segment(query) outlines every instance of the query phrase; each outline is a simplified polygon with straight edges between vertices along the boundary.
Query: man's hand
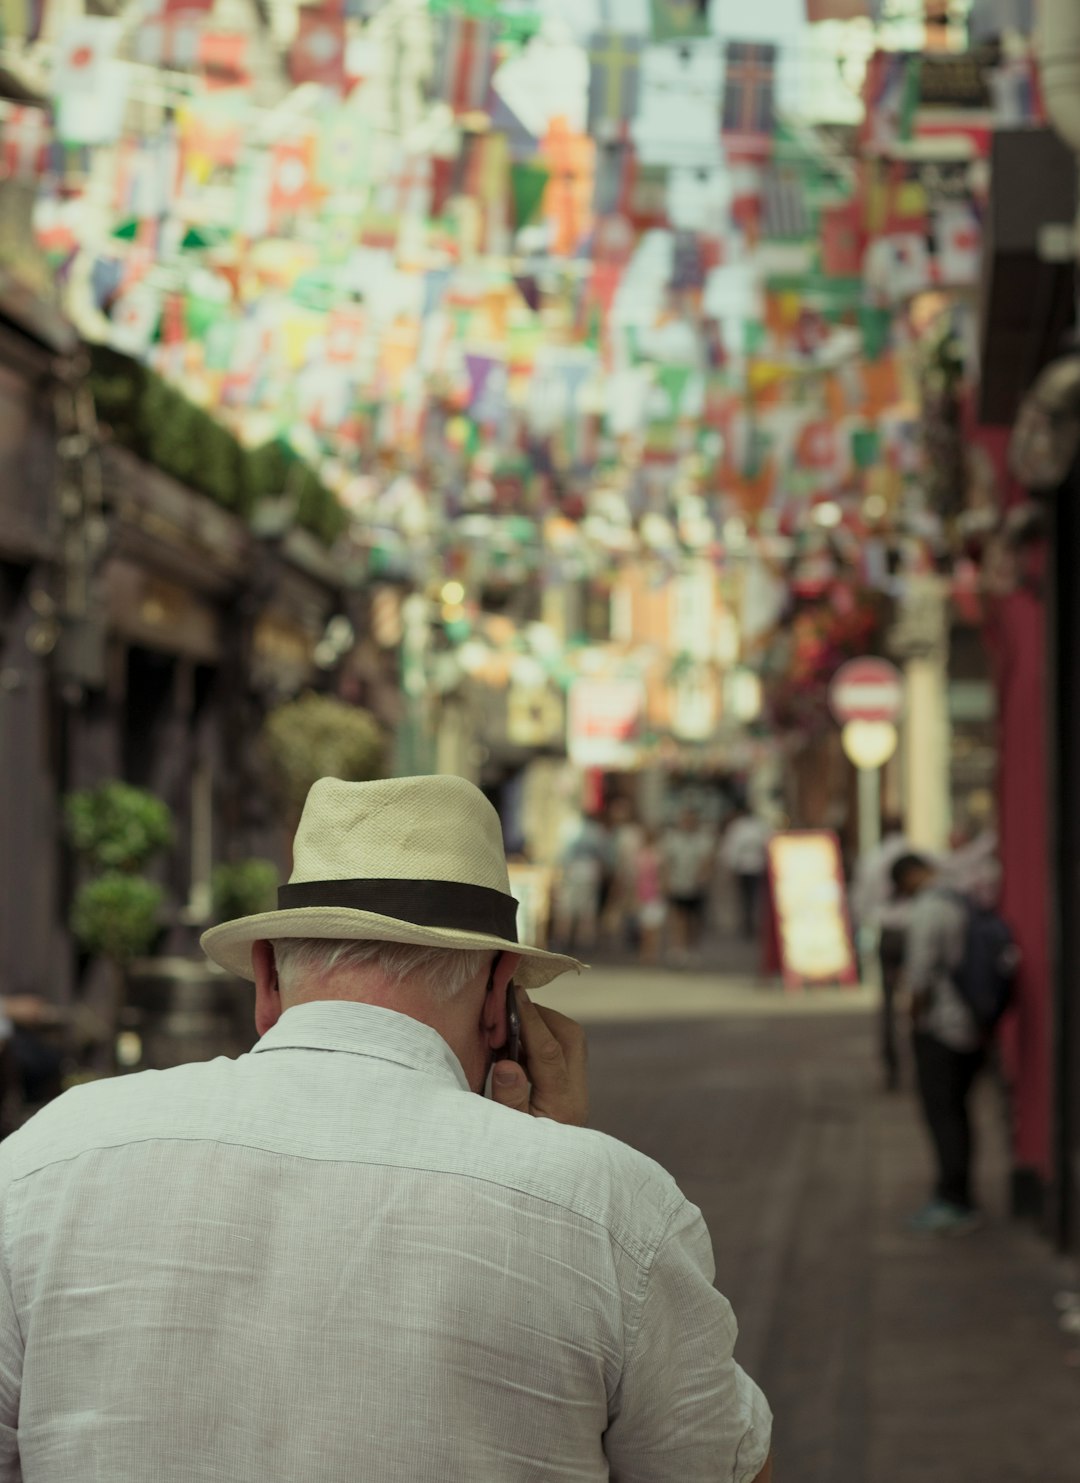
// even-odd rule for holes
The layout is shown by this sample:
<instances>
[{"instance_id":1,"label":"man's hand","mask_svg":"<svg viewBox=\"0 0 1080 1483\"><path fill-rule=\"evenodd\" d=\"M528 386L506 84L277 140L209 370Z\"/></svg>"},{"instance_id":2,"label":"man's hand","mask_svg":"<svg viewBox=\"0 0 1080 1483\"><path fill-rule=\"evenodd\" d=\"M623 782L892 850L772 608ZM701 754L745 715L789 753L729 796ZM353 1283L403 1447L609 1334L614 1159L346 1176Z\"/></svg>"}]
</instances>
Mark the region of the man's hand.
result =
<instances>
[{"instance_id":1,"label":"man's hand","mask_svg":"<svg viewBox=\"0 0 1080 1483\"><path fill-rule=\"evenodd\" d=\"M585 1034L581 1026L568 1017L552 1009L536 1005L519 989L517 995L521 1024L521 1034L524 1066L505 1059L494 1064L492 1079L492 1099L503 1105L537 1117L544 1117L570 1125L584 1126L588 1116L587 1051Z\"/></svg>"}]
</instances>

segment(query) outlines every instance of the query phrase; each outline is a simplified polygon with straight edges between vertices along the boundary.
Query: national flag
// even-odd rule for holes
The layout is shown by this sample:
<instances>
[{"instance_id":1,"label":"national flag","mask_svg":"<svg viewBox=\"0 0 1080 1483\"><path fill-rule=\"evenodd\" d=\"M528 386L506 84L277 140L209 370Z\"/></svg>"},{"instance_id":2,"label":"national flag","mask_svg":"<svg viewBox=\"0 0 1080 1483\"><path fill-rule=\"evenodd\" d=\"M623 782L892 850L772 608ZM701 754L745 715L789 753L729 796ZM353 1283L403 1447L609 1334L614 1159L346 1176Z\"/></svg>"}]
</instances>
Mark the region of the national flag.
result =
<instances>
[{"instance_id":1,"label":"national flag","mask_svg":"<svg viewBox=\"0 0 1080 1483\"><path fill-rule=\"evenodd\" d=\"M636 116L639 96L642 49L641 39L610 31L596 34L591 38L589 47L590 69L587 130L595 137L604 134L616 134Z\"/></svg>"},{"instance_id":2,"label":"national flag","mask_svg":"<svg viewBox=\"0 0 1080 1483\"><path fill-rule=\"evenodd\" d=\"M222 91L245 88L250 84L251 78L247 63L248 36L240 32L213 32L205 31L200 35L198 50L198 66L207 89L211 91Z\"/></svg>"},{"instance_id":3,"label":"national flag","mask_svg":"<svg viewBox=\"0 0 1080 1483\"><path fill-rule=\"evenodd\" d=\"M334 309L328 318L326 336L326 356L329 361L336 364L354 364L358 358L363 342L366 326L366 315L359 306L345 305Z\"/></svg>"},{"instance_id":4,"label":"national flag","mask_svg":"<svg viewBox=\"0 0 1080 1483\"><path fill-rule=\"evenodd\" d=\"M865 114L860 136L861 147L865 152L873 154L889 154L896 144L910 140L919 99L920 58L907 53L878 51L869 58L863 86L863 99Z\"/></svg>"},{"instance_id":5,"label":"national flag","mask_svg":"<svg viewBox=\"0 0 1080 1483\"><path fill-rule=\"evenodd\" d=\"M747 159L733 165L730 172L731 184L730 216L731 224L745 238L749 245L754 245L760 237L763 208L764 184L760 166Z\"/></svg>"},{"instance_id":6,"label":"national flag","mask_svg":"<svg viewBox=\"0 0 1080 1483\"><path fill-rule=\"evenodd\" d=\"M340 12L331 6L305 7L300 10L298 31L289 54L290 76L293 84L316 83L344 93L346 82L345 58L346 54L345 20Z\"/></svg>"},{"instance_id":7,"label":"national flag","mask_svg":"<svg viewBox=\"0 0 1080 1483\"><path fill-rule=\"evenodd\" d=\"M670 171L668 182L668 215L673 228L709 234L714 239L718 239L726 232L731 201L731 178L726 170L716 167L685 168L677 167Z\"/></svg>"},{"instance_id":8,"label":"national flag","mask_svg":"<svg viewBox=\"0 0 1080 1483\"><path fill-rule=\"evenodd\" d=\"M402 154L377 191L376 208L400 219L428 218L431 210L432 194L432 169L430 156Z\"/></svg>"},{"instance_id":9,"label":"national flag","mask_svg":"<svg viewBox=\"0 0 1080 1483\"><path fill-rule=\"evenodd\" d=\"M934 265L934 281L947 287L969 287L977 284L981 259L982 235L978 218L970 203L962 201L945 201L936 207L933 218L933 234L935 250Z\"/></svg>"},{"instance_id":10,"label":"national flag","mask_svg":"<svg viewBox=\"0 0 1080 1483\"><path fill-rule=\"evenodd\" d=\"M109 317L111 326L110 341L116 349L133 356L140 357L148 351L157 333L162 313L162 295L160 290L142 281L113 302Z\"/></svg>"},{"instance_id":11,"label":"national flag","mask_svg":"<svg viewBox=\"0 0 1080 1483\"><path fill-rule=\"evenodd\" d=\"M53 56L51 94L58 102L76 95L91 97L99 94L106 83L109 65L113 61L120 38L120 23L117 19L98 16L84 16L68 24L61 36Z\"/></svg>"},{"instance_id":12,"label":"national flag","mask_svg":"<svg viewBox=\"0 0 1080 1483\"><path fill-rule=\"evenodd\" d=\"M448 103L456 116L486 111L489 105L495 65L494 36L492 26L484 21L465 16L448 14L443 17L442 33L435 72L435 87L438 96Z\"/></svg>"},{"instance_id":13,"label":"national flag","mask_svg":"<svg viewBox=\"0 0 1080 1483\"><path fill-rule=\"evenodd\" d=\"M520 230L534 221L552 175L547 165L538 161L537 163L516 162L511 165L510 180L514 229Z\"/></svg>"},{"instance_id":14,"label":"national flag","mask_svg":"<svg viewBox=\"0 0 1080 1483\"><path fill-rule=\"evenodd\" d=\"M592 202L595 168L595 143L588 135L573 132L564 117L553 119L543 142L543 158L552 175L545 192L543 211L552 228L551 250L558 255L571 255L588 233L592 217Z\"/></svg>"},{"instance_id":15,"label":"national flag","mask_svg":"<svg viewBox=\"0 0 1080 1483\"><path fill-rule=\"evenodd\" d=\"M722 131L729 151L753 156L767 152L776 124L775 99L775 75L777 48L774 44L733 41L726 45L726 68L722 117Z\"/></svg>"},{"instance_id":16,"label":"national flag","mask_svg":"<svg viewBox=\"0 0 1080 1483\"><path fill-rule=\"evenodd\" d=\"M898 303L929 288L933 281L933 268L926 237L911 233L883 237L872 243L864 257L863 272L866 289L875 304Z\"/></svg>"},{"instance_id":17,"label":"national flag","mask_svg":"<svg viewBox=\"0 0 1080 1483\"><path fill-rule=\"evenodd\" d=\"M628 140L610 140L598 140L594 192L594 211L597 217L613 215L622 211L626 205L633 164L633 148Z\"/></svg>"},{"instance_id":18,"label":"national flag","mask_svg":"<svg viewBox=\"0 0 1080 1483\"><path fill-rule=\"evenodd\" d=\"M374 132L371 122L364 116L339 106L329 110L321 129L317 154L317 181L332 194L355 195L371 183L374 152Z\"/></svg>"},{"instance_id":19,"label":"national flag","mask_svg":"<svg viewBox=\"0 0 1080 1483\"><path fill-rule=\"evenodd\" d=\"M820 218L821 270L827 277L854 278L859 275L861 268L863 241L860 209L857 200L823 208Z\"/></svg>"},{"instance_id":20,"label":"national flag","mask_svg":"<svg viewBox=\"0 0 1080 1483\"><path fill-rule=\"evenodd\" d=\"M668 223L668 190L669 170L666 166L644 164L635 153L631 152L629 162L629 179L626 197L626 215L638 232L645 232L654 228L664 228Z\"/></svg>"},{"instance_id":21,"label":"national flag","mask_svg":"<svg viewBox=\"0 0 1080 1483\"><path fill-rule=\"evenodd\" d=\"M197 185L205 185L218 169L231 169L239 163L243 141L243 116L235 100L225 97L203 98L197 106L189 104L178 110L177 123L183 174Z\"/></svg>"},{"instance_id":22,"label":"national flag","mask_svg":"<svg viewBox=\"0 0 1080 1483\"><path fill-rule=\"evenodd\" d=\"M0 123L0 165L3 180L38 181L46 173L50 161L52 130L48 115L43 108L12 105Z\"/></svg>"},{"instance_id":23,"label":"national flag","mask_svg":"<svg viewBox=\"0 0 1080 1483\"><path fill-rule=\"evenodd\" d=\"M284 219L310 209L319 197L316 177L317 141L314 135L281 141L271 150L268 195L268 207L271 225L276 226Z\"/></svg>"},{"instance_id":24,"label":"national flag","mask_svg":"<svg viewBox=\"0 0 1080 1483\"><path fill-rule=\"evenodd\" d=\"M807 206L805 194L798 175L794 171L770 166L762 174L762 235L765 240L783 242L803 242L815 234L815 225Z\"/></svg>"},{"instance_id":25,"label":"national flag","mask_svg":"<svg viewBox=\"0 0 1080 1483\"><path fill-rule=\"evenodd\" d=\"M1045 123L1045 111L1041 90L1038 64L1032 55L1006 59L989 74L989 83L993 101L994 124L996 128L1012 128Z\"/></svg>"},{"instance_id":26,"label":"national flag","mask_svg":"<svg viewBox=\"0 0 1080 1483\"><path fill-rule=\"evenodd\" d=\"M133 39L135 59L143 64L159 66L174 70L194 70L198 64L200 39L215 0L165 0L154 13L147 16L135 30Z\"/></svg>"},{"instance_id":27,"label":"national flag","mask_svg":"<svg viewBox=\"0 0 1080 1483\"><path fill-rule=\"evenodd\" d=\"M709 0L651 0L652 26L653 38L659 42L679 41L709 36Z\"/></svg>"},{"instance_id":28,"label":"national flag","mask_svg":"<svg viewBox=\"0 0 1080 1483\"><path fill-rule=\"evenodd\" d=\"M646 47L642 55L639 108L631 130L634 143L644 163L669 166L711 168L720 163L721 152L717 125L723 81L723 54L716 43L687 42L680 46L656 45Z\"/></svg>"}]
</instances>

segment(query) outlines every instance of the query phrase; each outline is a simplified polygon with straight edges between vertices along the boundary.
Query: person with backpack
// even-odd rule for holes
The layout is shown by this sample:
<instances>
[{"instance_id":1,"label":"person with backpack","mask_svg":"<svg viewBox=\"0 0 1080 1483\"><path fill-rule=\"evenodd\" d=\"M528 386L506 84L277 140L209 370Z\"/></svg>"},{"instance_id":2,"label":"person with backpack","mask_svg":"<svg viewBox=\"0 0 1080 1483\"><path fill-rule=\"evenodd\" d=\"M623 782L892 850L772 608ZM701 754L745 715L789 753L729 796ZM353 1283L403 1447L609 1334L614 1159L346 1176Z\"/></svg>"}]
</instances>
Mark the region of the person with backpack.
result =
<instances>
[{"instance_id":1,"label":"person with backpack","mask_svg":"<svg viewBox=\"0 0 1080 1483\"><path fill-rule=\"evenodd\" d=\"M993 909L942 885L933 867L924 857L909 853L896 861L892 873L897 895L912 902L904 962L904 982L911 1004L914 1055L918 1093L936 1157L937 1177L931 1200L908 1223L916 1231L937 1234L964 1234L981 1224L972 1192L973 1140L969 1107L971 1094L995 1029L1010 1000L1017 959L1010 929Z\"/></svg>"}]
</instances>

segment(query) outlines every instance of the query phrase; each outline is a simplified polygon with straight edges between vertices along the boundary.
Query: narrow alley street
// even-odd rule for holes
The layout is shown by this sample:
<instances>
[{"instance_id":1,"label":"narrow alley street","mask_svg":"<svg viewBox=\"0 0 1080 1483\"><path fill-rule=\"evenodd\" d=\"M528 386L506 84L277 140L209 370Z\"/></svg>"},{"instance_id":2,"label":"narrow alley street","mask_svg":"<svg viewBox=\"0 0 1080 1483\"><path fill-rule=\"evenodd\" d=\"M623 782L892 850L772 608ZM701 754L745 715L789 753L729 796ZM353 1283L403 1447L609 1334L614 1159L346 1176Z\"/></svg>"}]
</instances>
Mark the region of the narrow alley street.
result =
<instances>
[{"instance_id":1,"label":"narrow alley street","mask_svg":"<svg viewBox=\"0 0 1080 1483\"><path fill-rule=\"evenodd\" d=\"M589 1023L594 1125L644 1150L666 1166L707 1216L716 1254L718 1286L730 1297L740 1320L740 1361L764 1386L776 1413L776 1477L789 1483L1075 1483L1080 1446L1080 1349L1058 1327L1057 1293L1076 1289L1068 1270L1034 1231L1006 1220L1005 1130L997 1090L987 1080L979 1104L979 1187L987 1218L985 1229L958 1240L909 1235L903 1221L926 1198L927 1158L911 1092L886 1097L879 1089L871 995L864 990L791 996L728 977L600 969L578 982L566 978L538 996Z\"/></svg>"}]
</instances>

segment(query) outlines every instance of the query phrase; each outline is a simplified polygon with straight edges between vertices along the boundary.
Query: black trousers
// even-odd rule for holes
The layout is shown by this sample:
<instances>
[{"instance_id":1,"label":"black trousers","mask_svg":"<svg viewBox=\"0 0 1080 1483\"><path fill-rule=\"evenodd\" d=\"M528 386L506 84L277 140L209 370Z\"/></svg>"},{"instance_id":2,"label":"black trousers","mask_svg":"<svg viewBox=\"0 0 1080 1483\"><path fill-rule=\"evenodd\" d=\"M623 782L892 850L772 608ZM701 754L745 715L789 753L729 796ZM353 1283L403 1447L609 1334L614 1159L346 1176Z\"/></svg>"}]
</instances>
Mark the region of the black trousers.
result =
<instances>
[{"instance_id":1,"label":"black trousers","mask_svg":"<svg viewBox=\"0 0 1080 1483\"><path fill-rule=\"evenodd\" d=\"M915 1063L920 1101L935 1153L938 1171L935 1193L938 1198L964 1209L972 1209L971 1174L973 1143L969 1105L972 1087L984 1060L984 1051L960 1052L949 1047L930 1035L916 1031L913 1038Z\"/></svg>"},{"instance_id":2,"label":"black trousers","mask_svg":"<svg viewBox=\"0 0 1080 1483\"><path fill-rule=\"evenodd\" d=\"M740 902L741 930L743 940L752 941L757 936L757 930L759 903L766 875L760 873L748 874L739 872L736 876Z\"/></svg>"}]
</instances>

